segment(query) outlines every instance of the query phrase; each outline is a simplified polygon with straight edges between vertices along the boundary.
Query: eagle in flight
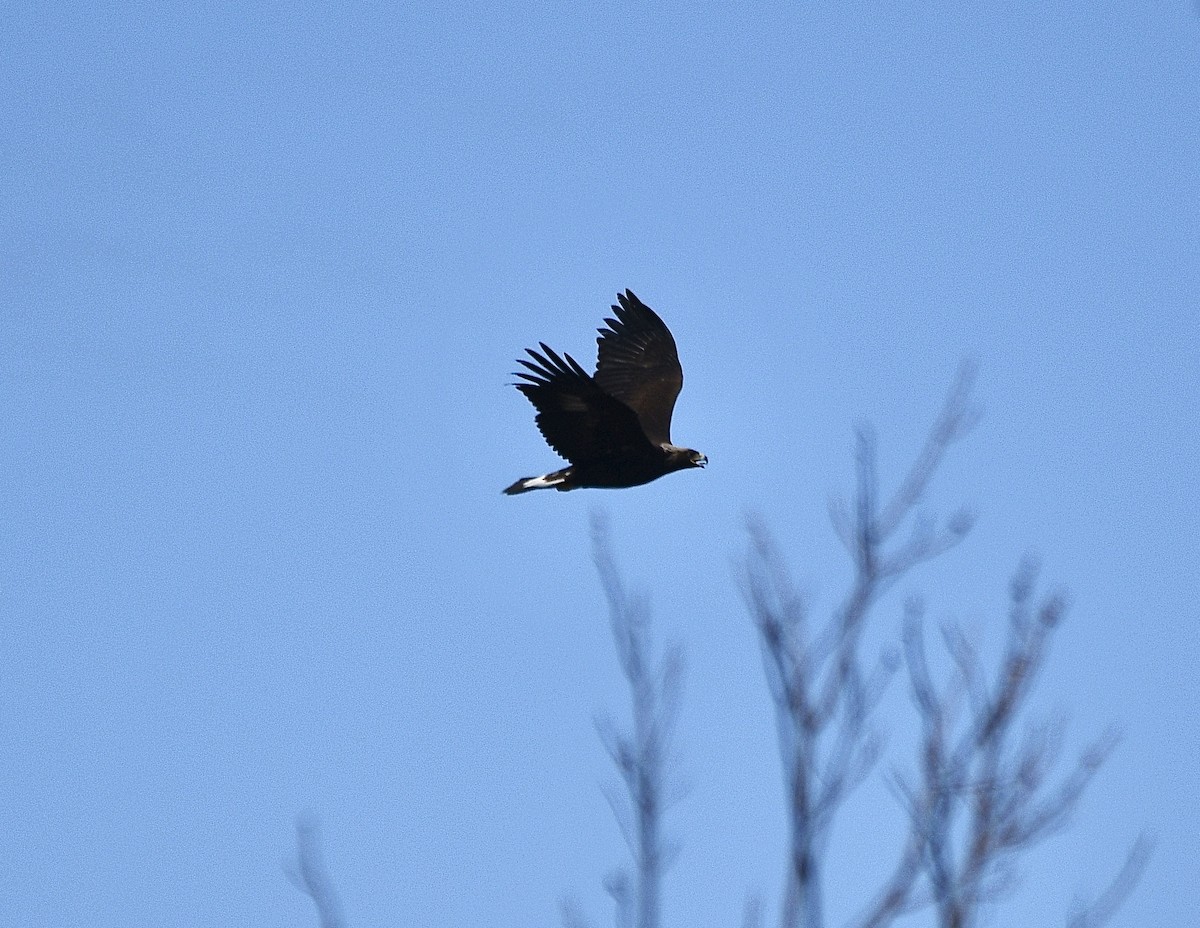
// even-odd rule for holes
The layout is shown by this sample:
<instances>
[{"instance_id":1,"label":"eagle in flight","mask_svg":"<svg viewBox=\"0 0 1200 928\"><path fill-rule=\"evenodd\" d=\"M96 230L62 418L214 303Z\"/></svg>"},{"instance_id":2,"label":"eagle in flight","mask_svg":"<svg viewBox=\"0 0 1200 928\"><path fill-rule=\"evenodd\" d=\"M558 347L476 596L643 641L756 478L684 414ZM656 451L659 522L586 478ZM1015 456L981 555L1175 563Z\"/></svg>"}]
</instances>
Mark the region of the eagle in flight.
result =
<instances>
[{"instance_id":1,"label":"eagle in flight","mask_svg":"<svg viewBox=\"0 0 1200 928\"><path fill-rule=\"evenodd\" d=\"M520 479L503 491L510 495L550 487L563 491L586 487L621 488L642 485L674 471L707 465L706 456L694 450L671 444L670 423L675 402L684 379L672 335L659 316L627 289L612 308L616 318L606 318L607 327L599 329L597 368L591 376L567 353L561 356L542 342L540 351L525 349L532 360L517 359L527 370L513 374L525 381L514 384L537 409L536 424L549 446L571 465L541 476Z\"/></svg>"}]
</instances>

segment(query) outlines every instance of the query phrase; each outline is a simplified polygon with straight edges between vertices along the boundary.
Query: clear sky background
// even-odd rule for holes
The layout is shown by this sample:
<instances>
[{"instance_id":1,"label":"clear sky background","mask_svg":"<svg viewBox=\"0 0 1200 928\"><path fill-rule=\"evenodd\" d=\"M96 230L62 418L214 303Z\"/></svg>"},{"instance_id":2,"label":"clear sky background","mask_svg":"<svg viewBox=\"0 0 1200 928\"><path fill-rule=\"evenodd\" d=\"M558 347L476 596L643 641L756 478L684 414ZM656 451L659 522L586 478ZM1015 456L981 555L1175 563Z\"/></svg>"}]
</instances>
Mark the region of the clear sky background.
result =
<instances>
[{"instance_id":1,"label":"clear sky background","mask_svg":"<svg viewBox=\"0 0 1200 928\"><path fill-rule=\"evenodd\" d=\"M851 488L854 424L878 425L885 488L913 455L962 357L978 359L982 423L949 457L928 503L935 512L970 504L980 521L963 546L914 574L880 608L880 640L895 632L902 595L922 592L932 619L959 618L992 650L1000 643L1008 576L1030 550L1074 601L1037 699L1077 748L1114 723L1125 738L1083 802L1071 830L1026 860L1020 885L992 924L1060 925L1074 895L1098 891L1142 829L1158 836L1157 854L1117 926L1200 925L1200 630L1200 432L1200 18L1189 0L1127 2L699 5L87 2L12 3L0 13L0 920L7 926L313 925L312 908L283 875L298 812L315 813L351 925L552 926L567 895L599 924L611 924L601 877L626 856L600 788L613 777L591 719L628 711L588 545L589 514L607 513L625 575L651 591L661 639L682 642L689 662L676 773L690 788L667 822L683 851L667 882L667 925L735 925L751 890L775 913L784 867L783 803L768 695L736 580L749 512L773 527L817 615L835 607L849 574L825 514L828 497ZM509 373L520 350L541 340L591 363L595 329L622 288L631 287L673 328L687 375L673 437L708 454L711 465L632 490L501 496L511 480L557 467ZM914 726L900 685L881 710L893 751L862 792L831 852L830 914L854 912L875 881L900 821L885 776L909 768Z\"/></svg>"}]
</instances>

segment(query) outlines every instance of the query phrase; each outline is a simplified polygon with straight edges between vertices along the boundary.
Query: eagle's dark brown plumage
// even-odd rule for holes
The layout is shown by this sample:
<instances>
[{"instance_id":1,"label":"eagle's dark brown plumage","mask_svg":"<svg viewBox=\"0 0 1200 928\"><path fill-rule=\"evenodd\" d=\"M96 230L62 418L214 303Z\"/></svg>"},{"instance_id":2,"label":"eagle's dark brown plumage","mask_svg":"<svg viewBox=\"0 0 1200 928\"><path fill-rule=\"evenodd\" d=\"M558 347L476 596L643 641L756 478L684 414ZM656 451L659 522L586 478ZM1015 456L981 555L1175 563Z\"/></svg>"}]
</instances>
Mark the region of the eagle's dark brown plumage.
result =
<instances>
[{"instance_id":1,"label":"eagle's dark brown plumage","mask_svg":"<svg viewBox=\"0 0 1200 928\"><path fill-rule=\"evenodd\" d=\"M647 483L673 471L707 465L704 454L670 444L670 421L683 378L674 340L663 321L628 289L612 308L616 318L606 318L607 328L599 329L597 369L591 376L567 353L561 356L541 342L541 351L526 349L532 360L517 359L528 370L514 374L525 382L514 384L537 409L536 424L550 447L572 465L540 477L521 478L503 491L509 495L550 487L563 491L584 487L624 488Z\"/></svg>"}]
</instances>

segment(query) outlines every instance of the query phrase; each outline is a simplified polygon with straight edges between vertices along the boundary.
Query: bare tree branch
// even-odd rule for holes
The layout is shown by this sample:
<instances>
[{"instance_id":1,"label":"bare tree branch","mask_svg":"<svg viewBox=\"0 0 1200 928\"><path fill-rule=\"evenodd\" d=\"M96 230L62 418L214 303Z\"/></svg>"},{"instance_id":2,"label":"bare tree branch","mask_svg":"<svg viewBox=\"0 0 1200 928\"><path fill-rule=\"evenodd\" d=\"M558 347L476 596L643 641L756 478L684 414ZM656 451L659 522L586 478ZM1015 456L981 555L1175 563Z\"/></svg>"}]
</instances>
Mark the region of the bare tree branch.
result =
<instances>
[{"instance_id":1,"label":"bare tree branch","mask_svg":"<svg viewBox=\"0 0 1200 928\"><path fill-rule=\"evenodd\" d=\"M563 928L594 928L579 909L578 905L573 900L565 899L560 902L560 917Z\"/></svg>"},{"instance_id":2,"label":"bare tree branch","mask_svg":"<svg viewBox=\"0 0 1200 928\"><path fill-rule=\"evenodd\" d=\"M631 595L624 586L611 555L606 526L600 517L592 516L593 555L609 609L612 632L618 658L631 692L633 729L629 734L620 733L610 721L598 722L599 732L622 778L625 799L612 790L605 791L634 860L633 878L623 869L611 874L605 884L615 904L618 928L659 928L662 878L675 853L675 847L663 839L661 820L672 798L666 782L673 733L678 714L684 664L681 648L669 647L656 667L651 654L649 607L643 595Z\"/></svg>"},{"instance_id":3,"label":"bare tree branch","mask_svg":"<svg viewBox=\"0 0 1200 928\"><path fill-rule=\"evenodd\" d=\"M1015 881L1015 862L1023 852L1063 828L1091 779L1116 742L1107 734L1082 753L1070 771L1051 782L1061 743L1058 726L1028 725L1022 739L1013 738L1013 728L1026 710L1032 686L1045 663L1050 639L1065 613L1065 599L1059 594L1047 595L1035 604L1037 566L1027 559L1018 569L1012 581L1007 642L993 680L988 681L976 651L959 629L944 626L942 638L953 664L949 679L940 690L933 681L928 667L919 607L910 604L903 634L912 700L922 724L923 734L919 763L920 787L903 786L903 800L911 822L909 847L919 849L920 869L942 928L969 928L979 922L981 912ZM885 897L873 912L888 911L889 900Z\"/></svg>"},{"instance_id":4,"label":"bare tree branch","mask_svg":"<svg viewBox=\"0 0 1200 928\"><path fill-rule=\"evenodd\" d=\"M928 435L921 451L891 500L879 515L875 528L881 537L891 536L921 501L932 477L936 472L947 450L970 431L978 422L981 409L973 402L972 394L978 366L972 361L964 361L960 365L953 383L938 417Z\"/></svg>"},{"instance_id":5,"label":"bare tree branch","mask_svg":"<svg viewBox=\"0 0 1200 928\"><path fill-rule=\"evenodd\" d=\"M341 911L341 905L325 866L320 846L318 826L314 818L303 816L297 820L297 859L294 867L288 867L288 875L292 882L313 901L321 928L344 928L345 924Z\"/></svg>"},{"instance_id":6,"label":"bare tree branch","mask_svg":"<svg viewBox=\"0 0 1200 928\"><path fill-rule=\"evenodd\" d=\"M835 531L852 558L856 574L842 605L819 631L809 629L806 610L793 589L785 566L766 530L758 522L750 522L751 552L745 564L743 593L760 638L766 675L774 703L789 812L791 838L787 888L780 921L783 928L823 928L821 853L839 808L876 764L883 742L869 720L897 664L890 656L872 666L863 661L859 644L870 610L884 590L911 569L956 545L970 528L970 517L964 510L941 526L914 513L947 449L968 431L975 417L969 397L974 368L964 364L919 455L886 504L880 504L874 432L864 426L857 431L856 488L853 504L831 501L830 512ZM866 916L868 923L902 907L906 897L893 874L879 904ZM910 864L896 869L911 882L916 869ZM899 543L895 536L911 521L908 539Z\"/></svg>"},{"instance_id":7,"label":"bare tree branch","mask_svg":"<svg viewBox=\"0 0 1200 928\"><path fill-rule=\"evenodd\" d=\"M1102 893L1088 905L1078 904L1075 910L1068 918L1066 924L1067 928L1099 928L1108 922L1136 887L1153 852L1154 841L1143 833L1132 845L1120 870Z\"/></svg>"},{"instance_id":8,"label":"bare tree branch","mask_svg":"<svg viewBox=\"0 0 1200 928\"><path fill-rule=\"evenodd\" d=\"M742 928L762 928L762 910L761 899L756 895L752 895L747 898L743 911Z\"/></svg>"}]
</instances>

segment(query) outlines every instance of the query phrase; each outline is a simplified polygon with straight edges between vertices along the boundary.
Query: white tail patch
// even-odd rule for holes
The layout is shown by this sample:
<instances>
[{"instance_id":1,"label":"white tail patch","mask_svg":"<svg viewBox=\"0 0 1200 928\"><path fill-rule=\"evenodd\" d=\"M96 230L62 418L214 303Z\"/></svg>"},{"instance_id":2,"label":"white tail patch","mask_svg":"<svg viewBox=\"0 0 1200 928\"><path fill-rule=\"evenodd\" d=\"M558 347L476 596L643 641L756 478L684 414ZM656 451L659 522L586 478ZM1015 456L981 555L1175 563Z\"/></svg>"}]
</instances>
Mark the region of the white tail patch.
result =
<instances>
[{"instance_id":1,"label":"white tail patch","mask_svg":"<svg viewBox=\"0 0 1200 928\"><path fill-rule=\"evenodd\" d=\"M564 482L566 478L564 474L560 473L554 473L536 477L528 478L522 481L522 488L531 490L541 488L550 488L558 485Z\"/></svg>"},{"instance_id":2,"label":"white tail patch","mask_svg":"<svg viewBox=\"0 0 1200 928\"><path fill-rule=\"evenodd\" d=\"M566 482L571 468L567 468L560 471L553 472L542 476L525 478L519 480L504 491L507 496L526 492L537 489L558 487Z\"/></svg>"}]
</instances>

